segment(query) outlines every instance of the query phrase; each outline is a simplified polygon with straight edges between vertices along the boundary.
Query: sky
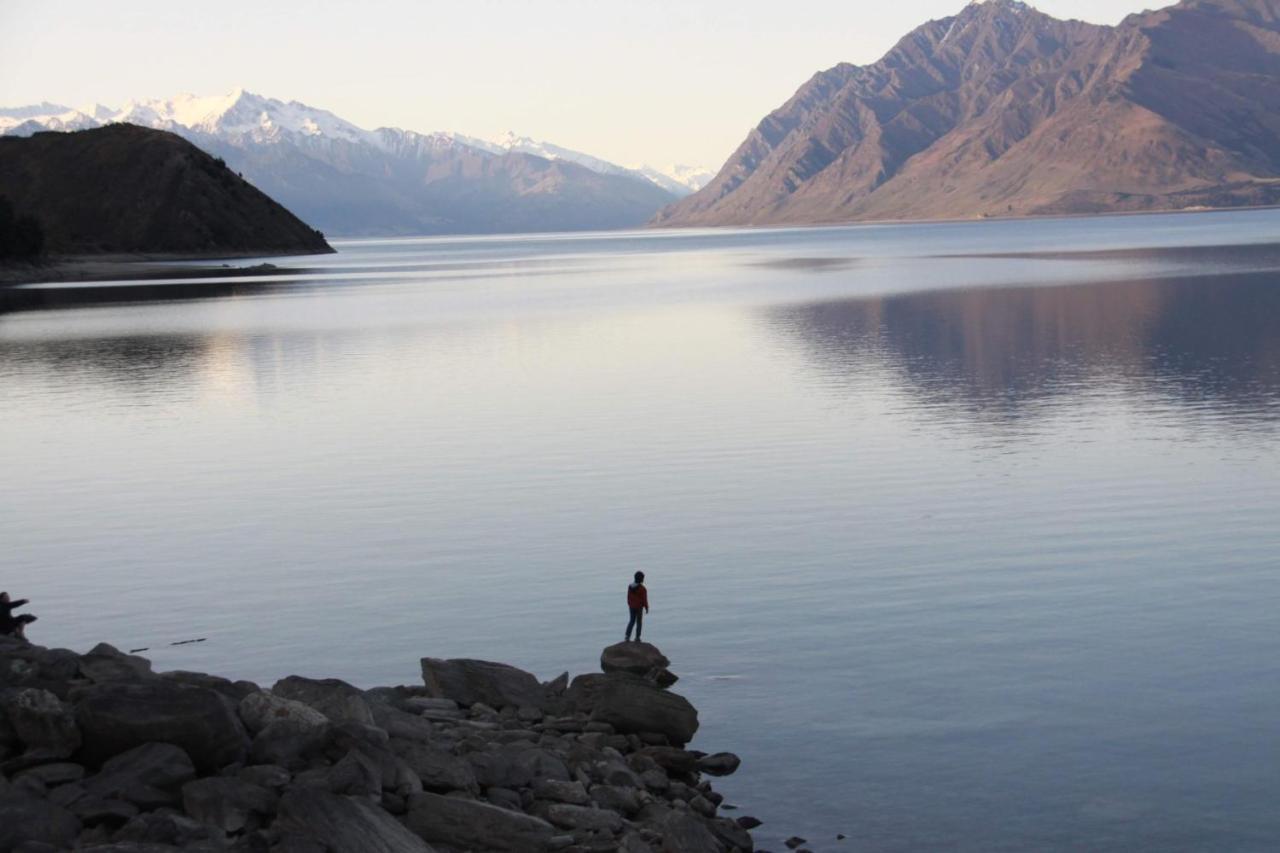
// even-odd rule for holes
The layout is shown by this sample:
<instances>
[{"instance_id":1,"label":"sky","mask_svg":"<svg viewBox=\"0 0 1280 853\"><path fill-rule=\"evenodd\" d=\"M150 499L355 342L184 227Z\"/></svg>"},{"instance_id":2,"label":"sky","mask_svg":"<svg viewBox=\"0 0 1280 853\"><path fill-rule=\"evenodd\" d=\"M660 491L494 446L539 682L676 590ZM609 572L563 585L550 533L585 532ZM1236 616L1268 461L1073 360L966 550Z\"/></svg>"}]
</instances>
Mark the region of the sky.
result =
<instances>
[{"instance_id":1,"label":"sky","mask_svg":"<svg viewBox=\"0 0 1280 853\"><path fill-rule=\"evenodd\" d=\"M873 63L914 26L959 12L966 0L491 0L366 0L358 3L327 0L112 0L0 0L0 107L48 101L77 107L193 93L209 95L244 89L329 110L363 127L394 126L423 132L450 130L490 139L514 131L628 165L680 163L718 168L756 124L816 72L842 62ZM1158 0L1039 0L1033 4L1049 14L1111 24L1133 11L1165 5Z\"/></svg>"}]
</instances>

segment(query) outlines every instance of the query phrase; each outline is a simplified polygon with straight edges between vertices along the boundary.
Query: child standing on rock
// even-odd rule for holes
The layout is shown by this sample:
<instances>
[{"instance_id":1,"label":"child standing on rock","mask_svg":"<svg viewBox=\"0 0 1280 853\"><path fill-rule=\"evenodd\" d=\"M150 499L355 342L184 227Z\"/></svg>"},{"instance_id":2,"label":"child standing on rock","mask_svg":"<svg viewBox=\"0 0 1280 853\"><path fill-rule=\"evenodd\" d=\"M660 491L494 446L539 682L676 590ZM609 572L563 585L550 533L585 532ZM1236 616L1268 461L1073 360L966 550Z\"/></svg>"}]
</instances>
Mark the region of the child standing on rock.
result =
<instances>
[{"instance_id":1,"label":"child standing on rock","mask_svg":"<svg viewBox=\"0 0 1280 853\"><path fill-rule=\"evenodd\" d=\"M643 615L649 611L649 605L647 595L647 590L643 583L645 576L642 571L637 571L634 576L634 582L629 585L627 593L627 604L630 611L630 619L625 632L625 640L630 642L633 626L635 631L635 639L638 643L641 639Z\"/></svg>"},{"instance_id":2,"label":"child standing on rock","mask_svg":"<svg viewBox=\"0 0 1280 853\"><path fill-rule=\"evenodd\" d=\"M20 640L25 640L25 627L32 622L36 621L36 617L28 614L13 617L14 610L28 603L27 599L11 600L8 592L0 592L0 636L13 636Z\"/></svg>"}]
</instances>

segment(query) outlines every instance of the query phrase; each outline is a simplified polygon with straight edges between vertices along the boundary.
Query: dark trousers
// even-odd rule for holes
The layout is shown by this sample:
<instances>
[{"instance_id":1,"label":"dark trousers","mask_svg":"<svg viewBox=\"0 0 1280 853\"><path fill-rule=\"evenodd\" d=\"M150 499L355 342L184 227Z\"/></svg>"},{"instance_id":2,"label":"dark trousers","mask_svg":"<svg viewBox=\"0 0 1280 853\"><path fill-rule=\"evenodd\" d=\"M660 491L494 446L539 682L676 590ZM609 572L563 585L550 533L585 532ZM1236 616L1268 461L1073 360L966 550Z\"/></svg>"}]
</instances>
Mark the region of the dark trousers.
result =
<instances>
[{"instance_id":1,"label":"dark trousers","mask_svg":"<svg viewBox=\"0 0 1280 853\"><path fill-rule=\"evenodd\" d=\"M643 619L643 608L630 608L630 618L626 630L625 636L628 641L631 637L633 626L635 630L635 640L640 641Z\"/></svg>"}]
</instances>

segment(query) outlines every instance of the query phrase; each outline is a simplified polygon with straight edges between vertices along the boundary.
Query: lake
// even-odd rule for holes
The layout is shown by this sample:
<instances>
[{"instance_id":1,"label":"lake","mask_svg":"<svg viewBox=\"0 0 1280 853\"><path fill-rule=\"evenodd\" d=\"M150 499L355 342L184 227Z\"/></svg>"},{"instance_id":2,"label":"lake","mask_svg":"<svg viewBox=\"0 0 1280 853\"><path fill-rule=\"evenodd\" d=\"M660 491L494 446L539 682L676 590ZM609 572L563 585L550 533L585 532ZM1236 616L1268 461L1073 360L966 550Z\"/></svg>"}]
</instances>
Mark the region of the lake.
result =
<instances>
[{"instance_id":1,"label":"lake","mask_svg":"<svg viewBox=\"0 0 1280 853\"><path fill-rule=\"evenodd\" d=\"M704 722L694 747L739 752L744 767L716 787L766 824L755 835L762 848L798 833L817 851L1277 850L1280 827L1280 210L836 228L336 241L336 256L264 260L297 270L285 275L25 287L23 297L55 307L0 313L0 587L33 600L33 639L45 645L145 647L159 669L197 669L269 683L286 674L342 677L364 686L418 682L419 656L494 658L546 678L596 669L600 647L622 638L629 575L645 570L653 606L644 634L667 653Z\"/></svg>"}]
</instances>

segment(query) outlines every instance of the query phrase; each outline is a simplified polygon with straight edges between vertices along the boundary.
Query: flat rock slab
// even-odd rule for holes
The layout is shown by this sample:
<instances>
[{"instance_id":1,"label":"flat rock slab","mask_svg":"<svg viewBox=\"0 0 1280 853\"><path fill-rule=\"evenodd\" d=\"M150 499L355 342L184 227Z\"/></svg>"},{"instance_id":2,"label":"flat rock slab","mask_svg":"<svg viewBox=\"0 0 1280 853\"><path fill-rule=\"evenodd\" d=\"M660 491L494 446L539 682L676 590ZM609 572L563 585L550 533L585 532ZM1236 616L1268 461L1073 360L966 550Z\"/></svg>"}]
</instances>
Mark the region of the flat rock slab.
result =
<instances>
[{"instance_id":1,"label":"flat rock slab","mask_svg":"<svg viewBox=\"0 0 1280 853\"><path fill-rule=\"evenodd\" d=\"M319 849L334 853L435 853L434 849L418 835L408 829L387 812L369 802L316 789L289 790L280 801L278 817L273 827L281 836L307 839L320 845Z\"/></svg>"},{"instance_id":2,"label":"flat rock slab","mask_svg":"<svg viewBox=\"0 0 1280 853\"><path fill-rule=\"evenodd\" d=\"M502 663L468 659L445 659L423 658L421 664L424 684L432 697L450 699L461 705L470 706L479 702L497 709L506 706L546 708L548 697L541 683L530 673Z\"/></svg>"},{"instance_id":3,"label":"flat rock slab","mask_svg":"<svg viewBox=\"0 0 1280 853\"><path fill-rule=\"evenodd\" d=\"M620 733L659 733L668 737L673 743L683 745L692 739L698 728L698 714L693 705L680 695L661 689L643 678L625 673L610 673L594 684L591 699L592 719L610 724Z\"/></svg>"},{"instance_id":4,"label":"flat rock slab","mask_svg":"<svg viewBox=\"0 0 1280 853\"><path fill-rule=\"evenodd\" d=\"M428 841L464 850L482 850L503 853L532 853L546 849L550 840L559 831L540 818L477 801L424 793L409 797L406 825L417 835Z\"/></svg>"}]
</instances>

